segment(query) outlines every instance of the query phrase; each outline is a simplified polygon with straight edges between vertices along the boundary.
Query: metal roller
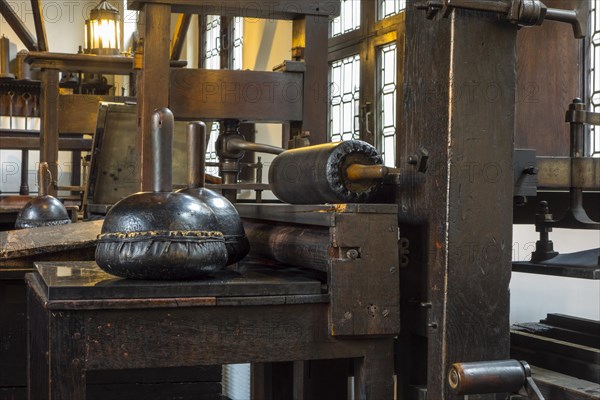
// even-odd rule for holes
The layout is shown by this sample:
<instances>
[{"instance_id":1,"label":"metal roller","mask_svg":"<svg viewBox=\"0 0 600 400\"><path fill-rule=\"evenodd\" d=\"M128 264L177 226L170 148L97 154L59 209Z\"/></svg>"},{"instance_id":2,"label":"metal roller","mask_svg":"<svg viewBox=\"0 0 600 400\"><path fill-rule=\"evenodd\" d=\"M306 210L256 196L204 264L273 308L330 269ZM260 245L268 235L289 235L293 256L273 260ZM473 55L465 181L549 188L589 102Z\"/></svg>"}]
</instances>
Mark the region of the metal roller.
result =
<instances>
[{"instance_id":1,"label":"metal roller","mask_svg":"<svg viewBox=\"0 0 600 400\"><path fill-rule=\"evenodd\" d=\"M328 266L330 237L328 228L322 227L315 227L280 225L272 223L262 223L245 220L244 224L248 238L251 244L251 255L253 256L275 260L288 265L326 271Z\"/></svg>"},{"instance_id":2,"label":"metal roller","mask_svg":"<svg viewBox=\"0 0 600 400\"><path fill-rule=\"evenodd\" d=\"M340 142L317 145L285 151L274 159L269 170L269 180L273 193L282 201L293 204L354 203L359 203L368 201L378 188L383 178L393 170L384 166L382 158L374 147L365 142L357 140Z\"/></svg>"},{"instance_id":3,"label":"metal roller","mask_svg":"<svg viewBox=\"0 0 600 400\"><path fill-rule=\"evenodd\" d=\"M228 256L222 232L217 231L217 221L213 211L202 201L183 193L172 193L172 183L171 170L174 117L169 109L158 109L153 113L151 133L153 166L153 192L136 193L121 200L112 207L105 218L95 254L96 261L100 267L111 274L127 278L164 280L173 279L190 279L201 278L212 272L222 269L226 264Z\"/></svg>"},{"instance_id":4,"label":"metal roller","mask_svg":"<svg viewBox=\"0 0 600 400\"><path fill-rule=\"evenodd\" d=\"M531 377L531 370L528 364L524 361L512 360L500 360L498 361L470 362L453 364L449 372L448 379L449 386L458 395L472 395L492 393L525 393L532 400L543 400L544 398L535 383Z\"/></svg>"}]
</instances>

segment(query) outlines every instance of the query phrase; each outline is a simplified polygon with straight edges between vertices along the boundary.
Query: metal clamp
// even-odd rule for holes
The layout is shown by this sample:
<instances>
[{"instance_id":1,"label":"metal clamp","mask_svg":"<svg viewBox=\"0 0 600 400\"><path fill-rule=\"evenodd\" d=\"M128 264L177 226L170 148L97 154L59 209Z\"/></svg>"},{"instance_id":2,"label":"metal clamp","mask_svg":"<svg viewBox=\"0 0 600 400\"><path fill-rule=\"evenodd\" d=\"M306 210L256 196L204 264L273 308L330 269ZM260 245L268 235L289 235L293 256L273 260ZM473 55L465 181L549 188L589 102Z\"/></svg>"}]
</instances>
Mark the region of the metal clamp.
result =
<instances>
[{"instance_id":1,"label":"metal clamp","mask_svg":"<svg viewBox=\"0 0 600 400\"><path fill-rule=\"evenodd\" d=\"M444 17L448 17L452 10L456 8L479 11L494 12L501 14L510 22L520 26L531 26L540 25L546 20L550 20L567 23L572 25L574 36L579 39L586 37L587 27L587 15L582 9L568 10L549 8L540 0L422 0L416 4L416 8L425 10L427 14L427 19L434 19L439 13Z\"/></svg>"}]
</instances>

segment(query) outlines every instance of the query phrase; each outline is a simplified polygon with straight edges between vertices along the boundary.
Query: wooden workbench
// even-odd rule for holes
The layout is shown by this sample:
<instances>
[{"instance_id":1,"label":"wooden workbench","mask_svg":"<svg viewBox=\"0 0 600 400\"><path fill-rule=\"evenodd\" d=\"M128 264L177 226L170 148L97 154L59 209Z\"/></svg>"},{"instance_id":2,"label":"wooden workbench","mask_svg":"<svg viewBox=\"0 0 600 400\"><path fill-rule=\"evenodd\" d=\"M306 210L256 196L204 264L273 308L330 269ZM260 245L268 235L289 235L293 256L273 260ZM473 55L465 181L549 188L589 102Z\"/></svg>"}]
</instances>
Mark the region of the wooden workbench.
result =
<instances>
[{"instance_id":1,"label":"wooden workbench","mask_svg":"<svg viewBox=\"0 0 600 400\"><path fill-rule=\"evenodd\" d=\"M333 337L329 335L328 320L329 296L321 281L315 278L314 273L295 269L275 269L255 261L247 261L236 271L223 271L204 281L186 282L149 282L125 280L104 273L92 262L36 263L37 273L27 275L28 292L29 399L86 399L86 373L95 370L114 370L207 365L249 362L253 363L318 359L351 358L355 360L355 399L393 399L393 335L359 339ZM301 400L302 374L296 374L294 385Z\"/></svg>"}]
</instances>

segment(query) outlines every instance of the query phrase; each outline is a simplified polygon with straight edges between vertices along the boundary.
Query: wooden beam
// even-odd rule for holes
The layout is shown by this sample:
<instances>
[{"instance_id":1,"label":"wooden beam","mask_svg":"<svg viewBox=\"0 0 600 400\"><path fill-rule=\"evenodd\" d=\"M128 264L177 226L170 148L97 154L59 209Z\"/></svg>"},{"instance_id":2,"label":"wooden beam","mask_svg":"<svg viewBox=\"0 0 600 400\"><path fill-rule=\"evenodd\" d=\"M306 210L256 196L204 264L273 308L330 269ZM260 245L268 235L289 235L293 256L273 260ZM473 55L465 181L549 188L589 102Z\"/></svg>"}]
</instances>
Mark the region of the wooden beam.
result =
<instances>
[{"instance_id":1,"label":"wooden beam","mask_svg":"<svg viewBox=\"0 0 600 400\"><path fill-rule=\"evenodd\" d=\"M49 48L47 38L43 13L43 8L41 0L31 0L33 15L37 39L38 49L41 51L49 51Z\"/></svg>"},{"instance_id":2,"label":"wooden beam","mask_svg":"<svg viewBox=\"0 0 600 400\"><path fill-rule=\"evenodd\" d=\"M170 26L171 6L165 4L147 3L142 5L143 15L142 31L143 47L143 65L138 74L137 84L138 112L138 133L137 138L138 160L138 168L141 178L141 191L151 191L153 186L153 173L154 166L150 156L151 152L150 127L152 113L156 108L167 107L169 103L169 66L170 44Z\"/></svg>"},{"instance_id":3,"label":"wooden beam","mask_svg":"<svg viewBox=\"0 0 600 400\"><path fill-rule=\"evenodd\" d=\"M32 67L41 69L46 68L58 69L62 71L71 72L99 73L110 74L127 75L133 71L133 59L129 57L111 56L104 56L81 54L55 53L51 52L39 52L30 52L26 60Z\"/></svg>"},{"instance_id":4,"label":"wooden beam","mask_svg":"<svg viewBox=\"0 0 600 400\"><path fill-rule=\"evenodd\" d=\"M328 142L327 128L328 102L328 72L329 66L327 61L328 43L323 38L328 37L329 22L327 16L312 16L310 17L301 17L293 21L293 28L292 48L303 48L303 59L306 64L304 75L302 106L303 106L303 116L301 124L291 124L291 135L293 136L306 131L310 132L310 144L319 144Z\"/></svg>"},{"instance_id":5,"label":"wooden beam","mask_svg":"<svg viewBox=\"0 0 600 400\"><path fill-rule=\"evenodd\" d=\"M128 0L128 10L142 10L145 5L150 4L166 4L170 6L175 13L189 13L205 15L238 16L251 18L274 19L294 19L305 15L326 16L326 17L339 15L340 11L340 0L299 1L297 0L263 0L259 2L252 2L245 0L226 0L220 1L208 0Z\"/></svg>"},{"instance_id":6,"label":"wooden beam","mask_svg":"<svg viewBox=\"0 0 600 400\"><path fill-rule=\"evenodd\" d=\"M2 149L14 149L35 150L39 150L41 146L41 142L40 138L28 137L4 137L1 139L2 145ZM58 142L58 150L65 151L90 151L92 147L92 139L72 138L60 138Z\"/></svg>"},{"instance_id":7,"label":"wooden beam","mask_svg":"<svg viewBox=\"0 0 600 400\"><path fill-rule=\"evenodd\" d=\"M515 104L516 27L492 14L455 9L448 18L426 19L425 12L417 9L414 1L408 1L406 15L406 39L403 114L399 117L401 149L398 159L402 180L395 194L401 211L399 216L403 236L408 243L406 266L401 268L402 330L426 344L421 351L400 341L399 347L400 364L417 366L410 371L415 381L427 381L427 398L439 400L454 398L447 383L447 372L452 363L463 361L508 359L509 355L509 283L511 274L513 181L512 169ZM426 148L430 154L427 173L421 173L408 162L418 152L420 147ZM410 383L400 382L398 398L409 398ZM478 399L495 399L496 395L481 395ZM424 369L419 365L425 357L428 362Z\"/></svg>"},{"instance_id":8,"label":"wooden beam","mask_svg":"<svg viewBox=\"0 0 600 400\"><path fill-rule=\"evenodd\" d=\"M303 101L302 97L303 77L302 73L289 73L252 71L173 69L170 73L170 94L169 105L177 119L189 120L199 118L210 120L218 120L232 118L247 121L277 122L290 121L301 121L304 115L302 111ZM320 115L324 125L326 116ZM328 109L323 105L325 115Z\"/></svg>"},{"instance_id":9,"label":"wooden beam","mask_svg":"<svg viewBox=\"0 0 600 400\"><path fill-rule=\"evenodd\" d=\"M15 33L23 43L29 51L34 51L38 50L38 46L34 37L9 4L7 0L0 0L0 13Z\"/></svg>"},{"instance_id":10,"label":"wooden beam","mask_svg":"<svg viewBox=\"0 0 600 400\"><path fill-rule=\"evenodd\" d=\"M186 38L187 33L191 22L192 14L180 14L177 23L175 30L175 35L172 43L170 60L179 60L181 57L181 55Z\"/></svg>"}]
</instances>

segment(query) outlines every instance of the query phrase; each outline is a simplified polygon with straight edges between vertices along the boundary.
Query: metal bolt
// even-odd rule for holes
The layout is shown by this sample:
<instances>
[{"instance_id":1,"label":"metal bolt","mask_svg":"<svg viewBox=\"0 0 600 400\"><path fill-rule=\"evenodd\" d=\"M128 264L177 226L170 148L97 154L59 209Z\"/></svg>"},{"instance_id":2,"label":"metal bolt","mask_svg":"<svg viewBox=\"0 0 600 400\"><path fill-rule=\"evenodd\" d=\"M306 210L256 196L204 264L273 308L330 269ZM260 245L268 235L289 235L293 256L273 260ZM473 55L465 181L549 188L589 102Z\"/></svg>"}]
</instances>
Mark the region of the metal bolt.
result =
<instances>
[{"instance_id":1,"label":"metal bolt","mask_svg":"<svg viewBox=\"0 0 600 400\"><path fill-rule=\"evenodd\" d=\"M427 326L432 329L437 329L438 326L437 323L433 322L432 323L428 323L428 325Z\"/></svg>"},{"instance_id":2,"label":"metal bolt","mask_svg":"<svg viewBox=\"0 0 600 400\"><path fill-rule=\"evenodd\" d=\"M421 302L420 305L422 307L428 309L432 308L432 303L430 302Z\"/></svg>"},{"instance_id":3,"label":"metal bolt","mask_svg":"<svg viewBox=\"0 0 600 400\"><path fill-rule=\"evenodd\" d=\"M352 259L357 259L359 256L359 252L355 249L351 249L346 252L346 254L347 258Z\"/></svg>"},{"instance_id":4,"label":"metal bolt","mask_svg":"<svg viewBox=\"0 0 600 400\"><path fill-rule=\"evenodd\" d=\"M81 338L81 334L79 332L75 332L77 333L74 333L73 337L75 340L79 340Z\"/></svg>"},{"instance_id":5,"label":"metal bolt","mask_svg":"<svg viewBox=\"0 0 600 400\"><path fill-rule=\"evenodd\" d=\"M385 309L382 312L383 317L388 317L389 315L389 310Z\"/></svg>"},{"instance_id":6,"label":"metal bolt","mask_svg":"<svg viewBox=\"0 0 600 400\"><path fill-rule=\"evenodd\" d=\"M396 273L397 269L395 266L392 266L389 271L390 271L391 275L392 274Z\"/></svg>"},{"instance_id":7,"label":"metal bolt","mask_svg":"<svg viewBox=\"0 0 600 400\"><path fill-rule=\"evenodd\" d=\"M348 320L352 318L352 313L350 312L345 312L344 317L344 318Z\"/></svg>"}]
</instances>

